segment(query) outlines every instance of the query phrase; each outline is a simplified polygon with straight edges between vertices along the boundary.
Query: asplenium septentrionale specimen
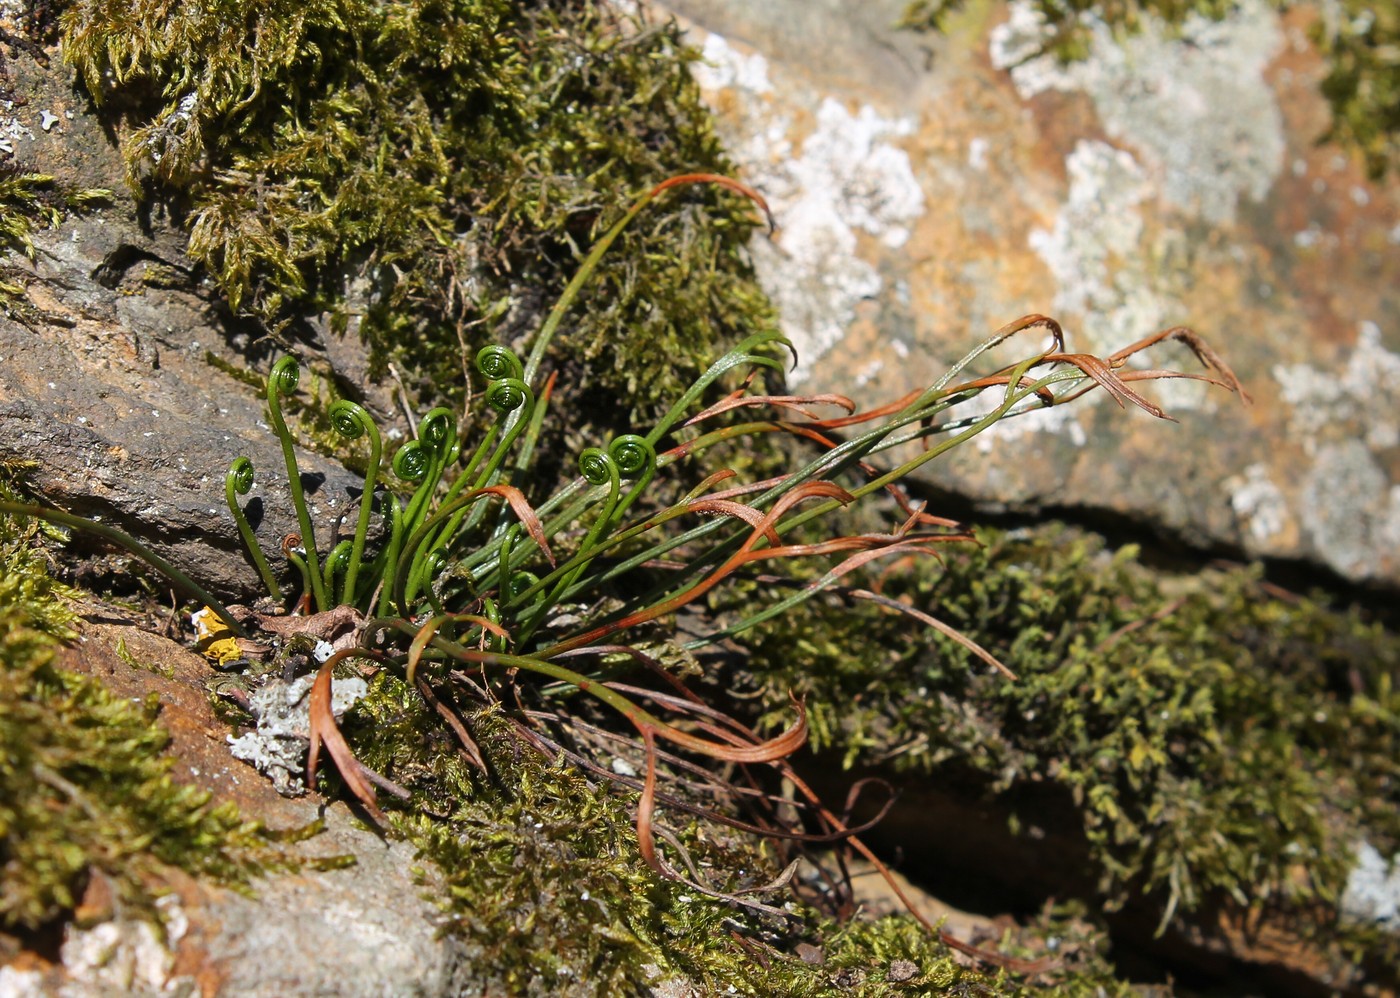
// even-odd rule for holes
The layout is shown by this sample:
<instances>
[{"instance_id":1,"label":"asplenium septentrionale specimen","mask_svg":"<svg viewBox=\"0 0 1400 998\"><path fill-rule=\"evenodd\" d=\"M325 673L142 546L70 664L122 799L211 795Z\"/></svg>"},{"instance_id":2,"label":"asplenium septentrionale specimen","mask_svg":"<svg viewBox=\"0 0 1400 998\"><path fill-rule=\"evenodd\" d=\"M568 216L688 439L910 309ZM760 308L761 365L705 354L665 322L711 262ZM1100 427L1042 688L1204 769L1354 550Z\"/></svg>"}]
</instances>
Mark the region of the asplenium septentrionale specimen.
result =
<instances>
[{"instance_id":1,"label":"asplenium septentrionale specimen","mask_svg":"<svg viewBox=\"0 0 1400 998\"><path fill-rule=\"evenodd\" d=\"M402 676L449 723L465 754L484 767L470 732L439 694L486 703L512 699L521 736L557 753L564 750L532 727L533 712L520 701L521 680L535 676L534 702L567 703L581 692L625 716L644 747L645 777L602 774L642 791L636 822L643 855L661 872L680 877L655 848L653 807L695 808L658 788L658 759L685 768L685 753L735 763L771 763L806 796L809 828L875 857L805 787L784 760L806 737L802 705L790 730L768 741L694 696L671 665L696 650L761 624L880 559L935 554L941 544L968 538L959 526L908 500L899 482L1003 419L1070 401L1096 387L1161 418L1166 414L1134 389L1134 382L1188 376L1243 393L1232 372L1195 333L1180 327L1161 332L1103 358L1067 352L1058 323L1037 314L1009 323L973 349L934 384L887 405L862 411L845 397L747 394L757 377L786 368L791 345L777 332L756 332L724 354L653 425L582 450L578 477L548 496L526 494L553 386L539 371L553 334L603 253L648 202L673 186L698 182L723 184L765 205L757 194L726 178L687 174L648 191L593 247L523 359L503 348L487 347L474 358L494 420L476 440L463 438L452 411L432 409L385 468L383 440L366 411L347 401L330 410L335 431L368 447L365 481L356 517L322 547L304 497L281 400L297 388L298 363L288 356L274 363L266 384L271 423L281 442L301 533L280 546L300 582L291 602L303 617L233 614L169 566L151 558L240 633L246 624L274 634L315 633L329 616L355 625L322 667L312 694L312 770L324 743L351 791L376 815L375 776L358 763L329 711L332 672L343 659L362 658ZM731 579L800 562L820 565L784 598L684 637L658 624ZM719 455L768 434L788 435L808 448L792 470L763 481L741 482ZM237 502L254 484L251 464L239 457L228 470L226 492L231 512L271 598L284 602L284 591ZM1168 337L1187 343L1212 375L1129 368L1127 358ZM884 532L843 533L842 510L884 494L899 511ZM993 348L1028 330L1048 335L1049 346L980 376L970 369ZM929 609L883 601L893 610L948 633ZM68 515L18 506L13 509L77 525ZM661 690L625 682L629 673L650 674ZM988 662L1002 668L989 654L964 641ZM717 401L723 382L740 382Z\"/></svg>"}]
</instances>

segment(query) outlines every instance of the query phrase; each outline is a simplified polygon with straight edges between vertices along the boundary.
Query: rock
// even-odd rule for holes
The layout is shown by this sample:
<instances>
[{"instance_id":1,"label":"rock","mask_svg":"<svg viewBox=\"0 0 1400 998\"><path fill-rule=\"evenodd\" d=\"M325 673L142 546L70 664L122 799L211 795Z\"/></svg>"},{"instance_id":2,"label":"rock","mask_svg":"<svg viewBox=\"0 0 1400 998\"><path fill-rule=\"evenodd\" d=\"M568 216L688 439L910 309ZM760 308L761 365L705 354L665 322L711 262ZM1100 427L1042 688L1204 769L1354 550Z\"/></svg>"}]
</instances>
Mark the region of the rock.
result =
<instances>
[{"instance_id":1,"label":"rock","mask_svg":"<svg viewBox=\"0 0 1400 998\"><path fill-rule=\"evenodd\" d=\"M134 234L130 221L103 214L64 229L68 258L45 255L37 267L47 289L63 289L45 308L70 318L71 327L49 326L41 335L11 320L0 320L0 462L41 461L41 467L27 482L41 502L120 527L211 589L248 596L260 588L225 500L225 473L232 458L248 455L257 471L249 512L265 550L276 553L281 536L298 532L279 443L265 424L263 403L249 388L205 363L204 345L223 337L207 316L176 331L170 321L198 315L194 310L135 308L119 289L105 288L90 275ZM298 461L315 524L325 531L339 514L352 510L363 481L334 462L299 450Z\"/></svg>"},{"instance_id":2,"label":"rock","mask_svg":"<svg viewBox=\"0 0 1400 998\"><path fill-rule=\"evenodd\" d=\"M204 659L161 637L124 624L82 623L79 640L61 653L58 666L101 679L115 694L143 699L155 692L163 705L161 720L172 736L173 777L237 804L243 816L276 829L296 829L323 818L326 830L291 848L306 865L294 873L268 873L254 882L251 893L237 892L169 869L158 887L169 892L157 902L164 929L106 904L83 904L100 915L67 923L52 963L32 954L0 968L0 995L61 995L65 998L172 995L269 996L345 995L350 996L480 994L484 985L473 981L465 943L439 934L441 914L430 899L413 846L403 841L388 841L367 829L344 806L315 799L284 800L261 774L229 755L226 725L213 714L204 685L212 673ZM354 857L352 865L318 871L316 857ZM153 664L151 669L132 668L132 661Z\"/></svg>"},{"instance_id":3,"label":"rock","mask_svg":"<svg viewBox=\"0 0 1400 998\"><path fill-rule=\"evenodd\" d=\"M873 404L928 384L988 332L1025 313L1044 312L1064 322L1071 350L1105 353L1168 326L1190 324L1226 355L1257 402L1250 410L1197 383L1177 382L1148 389L1181 425L1118 410L1102 393L998 426L925 476L988 511L1047 512L1143 525L1198 546L1322 564L1353 582L1395 586L1400 573L1400 179L1370 182L1359 155L1319 141L1330 120L1318 85L1326 69L1308 37L1311 15L1301 8L1281 17L1260 0L1242 3L1221 23L1191 20L1175 40L1149 17L1141 34L1117 42L1101 29L1085 61L1068 65L1034 55L1042 30L1027 4L972 2L941 37L895 29L904 0L861 5L665 0L659 6L684 18L705 58L696 70L744 179L764 192L778 217L777 236L752 246L757 268L802 356L792 379L802 391L838 391ZM1151 365L1198 369L1189 354L1167 350Z\"/></svg>"},{"instance_id":4,"label":"rock","mask_svg":"<svg viewBox=\"0 0 1400 998\"><path fill-rule=\"evenodd\" d=\"M251 495L241 498L273 563L281 537L298 531L280 445L266 424L266 404L258 391L209 362L211 357L242 370L257 330L232 316L211 283L195 276L184 250L186 237L160 215L139 209L121 189L124 166L95 116L73 95L69 73L55 55L43 66L23 52L8 61L7 91L16 96L15 156L20 169L51 175L63 189L104 188L115 191L106 203L33 234L33 261L13 252L3 261L7 279L24 285L28 304L40 311L40 321L26 324L0 311L0 462L40 462L28 483L40 501L120 527L217 593L249 597L262 590L226 504L224 478L230 461L241 455L251 458L258 476ZM294 348L382 421L396 409L388 393L365 379L363 347L326 330ZM332 461L298 449L298 461L323 550L335 518L354 509L363 480ZM43 114L57 115L58 123L42 128ZM312 382L303 370L302 389Z\"/></svg>"}]
</instances>

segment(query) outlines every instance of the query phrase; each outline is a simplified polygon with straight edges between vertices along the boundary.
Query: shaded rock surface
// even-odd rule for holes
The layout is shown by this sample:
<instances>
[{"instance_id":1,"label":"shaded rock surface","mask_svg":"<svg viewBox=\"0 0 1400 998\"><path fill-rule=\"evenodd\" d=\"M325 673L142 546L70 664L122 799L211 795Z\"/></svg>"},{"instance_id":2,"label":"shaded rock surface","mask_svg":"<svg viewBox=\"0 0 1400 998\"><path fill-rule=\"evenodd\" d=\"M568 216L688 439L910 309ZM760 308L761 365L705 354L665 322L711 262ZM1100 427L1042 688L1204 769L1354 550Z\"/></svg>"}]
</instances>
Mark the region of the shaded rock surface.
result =
<instances>
[{"instance_id":1,"label":"shaded rock surface","mask_svg":"<svg viewBox=\"0 0 1400 998\"><path fill-rule=\"evenodd\" d=\"M251 458L258 476L251 495L241 498L266 550L275 551L284 535L298 532L279 443L266 424L266 404L255 390L209 363L208 354L243 369L243 353L267 332L234 321L212 286L193 274L183 251L185 238L164 219L148 217L122 192L121 158L71 87L68 71L54 60L44 68L22 53L9 61L10 87L23 99L13 112L22 129L12 141L20 168L54 176L64 187L117 190L106 205L34 233L34 261L12 254L6 262L43 320L28 325L0 313L0 461L37 461L29 486L46 503L119 526L216 591L250 596L260 588L226 504L224 477L230 461L241 455ZM322 374L333 377L382 419L392 413L387 392L372 386L365 374L365 350L355 341L327 334L314 345L285 342L282 347L319 361ZM302 478L318 529L327 529L338 514L353 509L363 481L333 461L299 450ZM277 344L263 341L256 352L276 354Z\"/></svg>"},{"instance_id":2,"label":"shaded rock surface","mask_svg":"<svg viewBox=\"0 0 1400 998\"><path fill-rule=\"evenodd\" d=\"M1330 123L1307 11L1280 17L1261 2L1241 3L1224 22L1190 21L1176 40L1149 19L1140 35L1118 42L1102 29L1084 62L1065 66L1035 52L1044 32L1027 4L973 0L942 37L897 30L903 0L863 4L668 0L661 6L687 20L706 61L697 71L744 178L764 192L777 214L779 233L754 245L756 264L802 357L793 378L804 391L839 391L860 399L892 398L928 383L989 332L1024 313L1043 312L1064 322L1071 350L1104 354L1167 326L1190 325L1212 342L1239 373L1258 404L1244 411L1229 397L1183 381L1150 389L1180 426L1120 411L1103 395L1000 425L925 475L988 511L1058 512L1129 519L1200 546L1321 563L1349 580L1395 586L1400 573L1400 181L1368 182L1359 156L1318 141ZM1151 365L1198 369L1188 354L1165 351Z\"/></svg>"}]
</instances>

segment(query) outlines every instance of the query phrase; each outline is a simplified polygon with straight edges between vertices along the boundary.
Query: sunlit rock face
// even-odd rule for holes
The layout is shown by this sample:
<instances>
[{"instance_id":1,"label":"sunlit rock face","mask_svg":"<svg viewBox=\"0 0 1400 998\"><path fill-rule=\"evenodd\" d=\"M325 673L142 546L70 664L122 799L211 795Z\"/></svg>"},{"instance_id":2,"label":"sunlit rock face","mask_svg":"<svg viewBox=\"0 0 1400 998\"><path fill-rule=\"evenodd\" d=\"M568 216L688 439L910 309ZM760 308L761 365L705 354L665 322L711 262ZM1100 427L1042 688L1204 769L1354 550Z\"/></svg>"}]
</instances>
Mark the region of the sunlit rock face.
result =
<instances>
[{"instance_id":1,"label":"sunlit rock face","mask_svg":"<svg viewBox=\"0 0 1400 998\"><path fill-rule=\"evenodd\" d=\"M791 379L805 391L839 391L870 401L926 384L989 331L1022 314L1041 311L1062 320L1074 351L1105 353L1167 326L1189 324L1224 353L1256 400L1251 408L1198 382L1177 381L1148 388L1180 425L1121 410L1103 394L1003 424L928 474L987 509L1062 510L1129 518L1194 544L1319 563L1356 582L1400 583L1400 184L1368 181L1359 155L1321 141L1331 115L1318 86L1326 68L1310 42L1306 12L1280 17L1261 2L1244 2L1225 22L1190 21L1176 34L1150 21L1132 38L1097 30L1085 61L1066 65L1037 53L1046 31L1028 4L972 2L943 37L896 30L900 0L863 4L670 0L663 8L685 20L704 59L696 70L745 179L766 193L778 217L778 233L753 247L754 259L801 357ZM1150 365L1198 369L1186 350L1166 349Z\"/></svg>"}]
</instances>

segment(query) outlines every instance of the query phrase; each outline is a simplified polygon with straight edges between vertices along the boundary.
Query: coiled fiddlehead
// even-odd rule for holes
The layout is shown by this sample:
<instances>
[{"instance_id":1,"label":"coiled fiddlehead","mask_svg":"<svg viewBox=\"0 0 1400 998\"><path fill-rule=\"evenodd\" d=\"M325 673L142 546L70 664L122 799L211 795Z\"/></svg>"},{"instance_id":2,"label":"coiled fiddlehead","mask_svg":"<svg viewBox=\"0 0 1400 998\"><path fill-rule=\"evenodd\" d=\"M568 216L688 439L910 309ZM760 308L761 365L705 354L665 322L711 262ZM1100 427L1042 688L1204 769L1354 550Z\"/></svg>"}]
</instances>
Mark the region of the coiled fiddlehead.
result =
<instances>
[{"instance_id":1,"label":"coiled fiddlehead","mask_svg":"<svg viewBox=\"0 0 1400 998\"><path fill-rule=\"evenodd\" d=\"M656 456L654 448L646 439L634 434L625 434L614 439L610 444L608 450L623 476L635 478L648 472L654 472L656 465Z\"/></svg>"},{"instance_id":2,"label":"coiled fiddlehead","mask_svg":"<svg viewBox=\"0 0 1400 998\"><path fill-rule=\"evenodd\" d=\"M521 379L505 378L492 384L486 394L486 404L500 415L505 429L489 458L478 473L472 488L484 488L497 482L497 473L514 443L526 427L536 401L533 391ZM485 507L478 507L467 515L465 528L469 533L480 526L486 511ZM453 535L462 521L457 517L441 536L445 541ZM457 492L459 484L466 479L465 474L448 494L453 497Z\"/></svg>"},{"instance_id":3,"label":"coiled fiddlehead","mask_svg":"<svg viewBox=\"0 0 1400 998\"><path fill-rule=\"evenodd\" d=\"M406 482L418 484L424 481L431 466L432 453L418 441L410 441L398 449L391 463L395 475Z\"/></svg>"},{"instance_id":4,"label":"coiled fiddlehead","mask_svg":"<svg viewBox=\"0 0 1400 998\"><path fill-rule=\"evenodd\" d=\"M654 477L657 469L657 456L654 448L649 440L634 434L625 434L614 439L609 446L609 453L623 476L635 479L633 486L609 514L609 529L645 490Z\"/></svg>"},{"instance_id":5,"label":"coiled fiddlehead","mask_svg":"<svg viewBox=\"0 0 1400 998\"><path fill-rule=\"evenodd\" d=\"M521 640L529 637L542 621L546 610L585 572L591 561L590 552L605 538L619 508L620 498L620 481L623 474L619 454L633 472L645 468L649 451L653 470L655 465L654 452L642 438L629 435L615 439L606 450L596 447L587 448L579 456L579 471L591 486L609 486L609 493L579 549L577 566L559 578L548 593L540 599L533 614L521 630ZM503 597L508 603L526 590L504 591ZM629 493L629 498L637 491L636 486Z\"/></svg>"},{"instance_id":6,"label":"coiled fiddlehead","mask_svg":"<svg viewBox=\"0 0 1400 998\"><path fill-rule=\"evenodd\" d=\"M255 479L254 466L249 458L240 456L231 463L226 476L226 498L229 509L270 598L280 602L283 596L253 530L237 500L237 495L249 495Z\"/></svg>"},{"instance_id":7,"label":"coiled fiddlehead","mask_svg":"<svg viewBox=\"0 0 1400 998\"><path fill-rule=\"evenodd\" d=\"M505 378L491 384L486 395L486 404L502 416L523 407L533 402L533 394L526 384L517 378Z\"/></svg>"},{"instance_id":8,"label":"coiled fiddlehead","mask_svg":"<svg viewBox=\"0 0 1400 998\"><path fill-rule=\"evenodd\" d=\"M435 455L440 455L446 464L455 458L458 447L458 439L455 432L455 414L449 409L442 407L435 407L426 414L420 422L418 435L419 441Z\"/></svg>"},{"instance_id":9,"label":"coiled fiddlehead","mask_svg":"<svg viewBox=\"0 0 1400 998\"><path fill-rule=\"evenodd\" d=\"M301 531L306 554L305 562L316 609L322 611L330 608L327 602L315 545L314 532L302 487L292 439L281 411L281 396L295 391L299 381L299 364L295 357L289 355L281 358L272 367L268 376L266 393L272 425L280 441L289 478L289 487Z\"/></svg>"},{"instance_id":10,"label":"coiled fiddlehead","mask_svg":"<svg viewBox=\"0 0 1400 998\"><path fill-rule=\"evenodd\" d=\"M616 462L605 450L595 447L584 449L579 458L579 470L589 484L595 486L611 484L615 496L619 487L621 475Z\"/></svg>"},{"instance_id":11,"label":"coiled fiddlehead","mask_svg":"<svg viewBox=\"0 0 1400 998\"><path fill-rule=\"evenodd\" d=\"M507 348L497 345L488 345L479 351L475 360L478 371L490 381L507 379L523 380L524 368L517 355Z\"/></svg>"},{"instance_id":12,"label":"coiled fiddlehead","mask_svg":"<svg viewBox=\"0 0 1400 998\"><path fill-rule=\"evenodd\" d=\"M455 426L455 414L446 408L438 407L429 411L420 422L417 441L406 444L395 456L393 464L395 472L402 478L419 484L405 511L405 525L411 533L425 520L427 509L448 463L458 455L459 447Z\"/></svg>"},{"instance_id":13,"label":"coiled fiddlehead","mask_svg":"<svg viewBox=\"0 0 1400 998\"><path fill-rule=\"evenodd\" d=\"M377 427L367 412L354 402L343 400L334 404L330 410L331 425L339 435L352 440L368 435L370 446L370 457L367 465L353 545L345 571L344 588L344 601L355 603L359 569L362 562L375 487L382 455L382 440Z\"/></svg>"}]
</instances>

